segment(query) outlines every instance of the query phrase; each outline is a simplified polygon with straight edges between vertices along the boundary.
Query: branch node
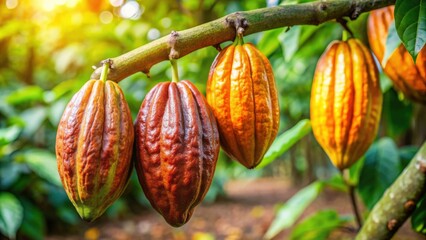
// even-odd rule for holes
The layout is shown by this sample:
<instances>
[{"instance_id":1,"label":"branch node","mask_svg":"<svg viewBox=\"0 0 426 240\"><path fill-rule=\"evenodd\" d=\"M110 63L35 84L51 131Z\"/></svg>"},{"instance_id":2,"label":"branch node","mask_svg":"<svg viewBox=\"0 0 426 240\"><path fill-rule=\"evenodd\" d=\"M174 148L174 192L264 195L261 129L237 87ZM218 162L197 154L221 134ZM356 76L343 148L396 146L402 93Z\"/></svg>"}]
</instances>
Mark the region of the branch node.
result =
<instances>
[{"instance_id":1,"label":"branch node","mask_svg":"<svg viewBox=\"0 0 426 240\"><path fill-rule=\"evenodd\" d=\"M148 77L146 78L151 78L151 76L149 70L147 71L142 71L140 72L144 74Z\"/></svg>"},{"instance_id":2,"label":"branch node","mask_svg":"<svg viewBox=\"0 0 426 240\"><path fill-rule=\"evenodd\" d=\"M396 230L397 228L398 221L396 219L392 219L388 221L387 226L388 230L391 231Z\"/></svg>"},{"instance_id":3,"label":"branch node","mask_svg":"<svg viewBox=\"0 0 426 240\"><path fill-rule=\"evenodd\" d=\"M420 170L422 173L426 174L426 159L419 159L417 162L416 168Z\"/></svg>"},{"instance_id":4,"label":"branch node","mask_svg":"<svg viewBox=\"0 0 426 240\"><path fill-rule=\"evenodd\" d=\"M177 42L177 38L179 37L179 33L176 31L172 31L170 34L169 40L168 43L170 48L169 59L178 59L179 57L179 53L180 52L176 51L175 46Z\"/></svg>"},{"instance_id":5,"label":"branch node","mask_svg":"<svg viewBox=\"0 0 426 240\"><path fill-rule=\"evenodd\" d=\"M350 17L351 20L353 20L357 19L362 12L362 8L358 6L356 6Z\"/></svg>"},{"instance_id":6,"label":"branch node","mask_svg":"<svg viewBox=\"0 0 426 240\"><path fill-rule=\"evenodd\" d=\"M227 17L226 18L226 22L229 27L231 27L235 28L237 36L238 35L243 36L244 32L249 26L249 24L246 18L239 12L234 12L236 13L231 14Z\"/></svg>"},{"instance_id":7,"label":"branch node","mask_svg":"<svg viewBox=\"0 0 426 240\"><path fill-rule=\"evenodd\" d=\"M407 213L411 213L416 207L416 203L412 200L407 200L404 205L404 208Z\"/></svg>"},{"instance_id":8,"label":"branch node","mask_svg":"<svg viewBox=\"0 0 426 240\"><path fill-rule=\"evenodd\" d=\"M325 11L327 9L327 5L325 3L321 3L319 7L321 11Z\"/></svg>"},{"instance_id":9,"label":"branch node","mask_svg":"<svg viewBox=\"0 0 426 240\"><path fill-rule=\"evenodd\" d=\"M346 31L350 34L351 37L355 36L354 35L350 28L347 25L347 20L346 20L342 18L337 18L336 20L344 29Z\"/></svg>"},{"instance_id":10,"label":"branch node","mask_svg":"<svg viewBox=\"0 0 426 240\"><path fill-rule=\"evenodd\" d=\"M111 70L115 68L113 61L111 58L107 58L109 59L102 60L100 63L101 65L105 65L103 64L108 63L109 65L109 69Z\"/></svg>"},{"instance_id":11,"label":"branch node","mask_svg":"<svg viewBox=\"0 0 426 240\"><path fill-rule=\"evenodd\" d=\"M115 68L114 67L113 60L110 58L102 60L100 62L95 65L92 65L92 69L96 70L100 68L103 68L101 67L105 64L103 63L107 63L109 64L109 68L110 70Z\"/></svg>"},{"instance_id":12,"label":"branch node","mask_svg":"<svg viewBox=\"0 0 426 240\"><path fill-rule=\"evenodd\" d=\"M217 44L215 45L212 46L219 52L223 50L222 49L220 45L221 44Z\"/></svg>"}]
</instances>

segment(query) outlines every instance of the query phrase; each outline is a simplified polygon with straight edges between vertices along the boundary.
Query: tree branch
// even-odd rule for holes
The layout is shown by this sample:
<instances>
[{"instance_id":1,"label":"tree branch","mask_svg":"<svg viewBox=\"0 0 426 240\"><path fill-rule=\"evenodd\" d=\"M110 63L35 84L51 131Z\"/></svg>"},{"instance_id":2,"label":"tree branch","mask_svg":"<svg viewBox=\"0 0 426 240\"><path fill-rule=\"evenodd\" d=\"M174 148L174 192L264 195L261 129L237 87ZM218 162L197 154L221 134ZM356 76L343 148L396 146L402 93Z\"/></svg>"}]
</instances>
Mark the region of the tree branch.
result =
<instances>
[{"instance_id":1,"label":"tree branch","mask_svg":"<svg viewBox=\"0 0 426 240\"><path fill-rule=\"evenodd\" d=\"M364 240L373 239L377 240L386 239L390 239L402 225L415 209L418 202L426 191L426 144L425 142L416 155L398 178L387 190L379 201L375 206L370 213L361 230L356 237L357 240Z\"/></svg>"},{"instance_id":2,"label":"tree branch","mask_svg":"<svg viewBox=\"0 0 426 240\"><path fill-rule=\"evenodd\" d=\"M246 35L281 27L297 25L316 25L334 19L345 17L353 19L357 18L362 13L383 7L394 4L396 0L330 0L309 3L288 5L265 8L231 14L213 21L179 32L179 37L175 46L175 50L179 53L180 58L194 51L205 47L217 45L235 38L235 28L228 23L230 20L242 17L246 19L249 26L243 34ZM114 68L109 72L109 79L118 82L124 78L140 71L145 73L149 73L150 68L157 63L168 59L170 48L168 44L168 35L112 59ZM101 68L97 68L90 78L98 79L101 72Z\"/></svg>"}]
</instances>

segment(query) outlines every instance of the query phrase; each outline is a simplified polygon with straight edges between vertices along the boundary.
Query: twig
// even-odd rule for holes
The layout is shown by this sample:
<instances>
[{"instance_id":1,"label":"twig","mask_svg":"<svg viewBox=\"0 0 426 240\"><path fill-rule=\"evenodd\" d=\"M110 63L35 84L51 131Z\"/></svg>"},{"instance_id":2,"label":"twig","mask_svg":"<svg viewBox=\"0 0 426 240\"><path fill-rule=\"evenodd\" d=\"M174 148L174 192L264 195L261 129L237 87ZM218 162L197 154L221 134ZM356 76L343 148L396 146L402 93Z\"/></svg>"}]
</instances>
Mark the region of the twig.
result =
<instances>
[{"instance_id":1,"label":"twig","mask_svg":"<svg viewBox=\"0 0 426 240\"><path fill-rule=\"evenodd\" d=\"M404 170L400 176L395 181L386 191L380 200L376 204L372 210L356 238L358 240L366 240L373 239L378 240L391 239L396 232L413 212L417 203L426 191L426 143L424 143L409 165Z\"/></svg>"},{"instance_id":2,"label":"twig","mask_svg":"<svg viewBox=\"0 0 426 240\"><path fill-rule=\"evenodd\" d=\"M354 214L355 215L358 226L358 230L361 229L362 225L362 222L357 204L355 193L355 187L352 185L350 185L349 188L349 193L352 206Z\"/></svg>"},{"instance_id":3,"label":"twig","mask_svg":"<svg viewBox=\"0 0 426 240\"><path fill-rule=\"evenodd\" d=\"M350 170L346 169L342 172L343 178L343 179L348 188L349 197L356 220L358 227L357 231L358 230L361 229L362 225L362 221L360 215L359 210L356 199L355 192L355 186L350 182L349 177L349 171Z\"/></svg>"}]
</instances>

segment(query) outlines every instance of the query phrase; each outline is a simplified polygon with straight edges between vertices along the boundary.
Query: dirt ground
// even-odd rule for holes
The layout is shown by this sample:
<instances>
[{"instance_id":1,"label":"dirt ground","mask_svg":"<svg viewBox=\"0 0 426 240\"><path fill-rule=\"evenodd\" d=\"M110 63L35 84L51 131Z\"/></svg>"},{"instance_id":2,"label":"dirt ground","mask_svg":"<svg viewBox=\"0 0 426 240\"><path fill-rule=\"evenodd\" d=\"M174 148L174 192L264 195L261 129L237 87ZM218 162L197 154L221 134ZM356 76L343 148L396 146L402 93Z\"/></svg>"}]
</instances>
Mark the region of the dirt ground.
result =
<instances>
[{"instance_id":1,"label":"dirt ground","mask_svg":"<svg viewBox=\"0 0 426 240\"><path fill-rule=\"evenodd\" d=\"M232 240L253 240L262 239L274 217L274 210L278 204L287 200L298 191L298 187L293 186L290 182L276 179L257 179L255 180L241 180L228 182L225 187L227 194L226 199L221 199L212 204L203 204L197 207L191 220L184 226L180 228L173 228L166 224L160 215L153 211L146 210L137 216L107 222L103 221L81 226L79 233L73 236L49 236L47 240L66 239L111 239L116 240L147 239L160 240L164 239L183 240L189 239L194 240L211 240L215 239ZM301 219L321 209L334 209L343 214L352 214L351 208L347 194L328 189L307 208ZM411 229L408 222L401 228L393 239L409 240L426 239L420 235L415 234ZM353 239L354 234L342 229L332 233L329 239ZM281 232L275 239L287 239L292 229Z\"/></svg>"}]
</instances>

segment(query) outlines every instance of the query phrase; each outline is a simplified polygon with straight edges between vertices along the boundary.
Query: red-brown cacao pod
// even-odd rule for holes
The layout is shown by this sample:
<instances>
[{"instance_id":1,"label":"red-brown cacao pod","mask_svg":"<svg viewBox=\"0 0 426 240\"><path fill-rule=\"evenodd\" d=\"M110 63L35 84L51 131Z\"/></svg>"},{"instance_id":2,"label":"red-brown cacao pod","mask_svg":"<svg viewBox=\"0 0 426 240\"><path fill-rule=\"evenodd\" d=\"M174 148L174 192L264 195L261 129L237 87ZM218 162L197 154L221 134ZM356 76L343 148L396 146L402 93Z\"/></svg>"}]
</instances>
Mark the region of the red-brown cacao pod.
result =
<instances>
[{"instance_id":1,"label":"red-brown cacao pod","mask_svg":"<svg viewBox=\"0 0 426 240\"><path fill-rule=\"evenodd\" d=\"M215 119L203 96L191 82L186 81L178 82L165 82L157 84L147 95L142 104L135 123L135 146L136 168L140 183L146 196L152 205L164 218L171 225L177 227L186 223L190 218L195 208L202 200L207 192L213 177L220 147L218 133Z\"/></svg>"},{"instance_id":2,"label":"red-brown cacao pod","mask_svg":"<svg viewBox=\"0 0 426 240\"><path fill-rule=\"evenodd\" d=\"M421 103L426 103L426 47L423 48L418 55L415 63L402 43L390 56L385 66L382 66L386 74L392 81L396 89L402 92L406 97ZM368 21L368 39L372 50L381 63L384 57L388 30L390 25L394 19L394 6L390 6L384 8L378 9L371 12Z\"/></svg>"},{"instance_id":3,"label":"red-brown cacao pod","mask_svg":"<svg viewBox=\"0 0 426 240\"><path fill-rule=\"evenodd\" d=\"M211 67L207 85L207 101L212 108L218 124L221 145L224 151L232 158L236 160L249 169L256 167L260 162L268 149L276 137L279 125L279 108L278 97L271 65L266 57L252 44L234 43L221 51L216 58Z\"/></svg>"},{"instance_id":4,"label":"red-brown cacao pod","mask_svg":"<svg viewBox=\"0 0 426 240\"><path fill-rule=\"evenodd\" d=\"M330 44L317 63L311 93L310 109L312 129L315 137L327 154L334 165L341 170L349 167L359 159L366 151L374 140L378 129L382 105L382 95L379 83L378 71L370 51L359 41L354 38L347 41L335 41Z\"/></svg>"},{"instance_id":5,"label":"red-brown cacao pod","mask_svg":"<svg viewBox=\"0 0 426 240\"><path fill-rule=\"evenodd\" d=\"M56 152L59 172L65 191L81 217L85 220L92 221L99 217L122 193L126 186L133 167L131 157L134 134L132 121L129 108L118 84L112 81L90 80L75 94L65 109L58 127L56 139Z\"/></svg>"}]
</instances>

